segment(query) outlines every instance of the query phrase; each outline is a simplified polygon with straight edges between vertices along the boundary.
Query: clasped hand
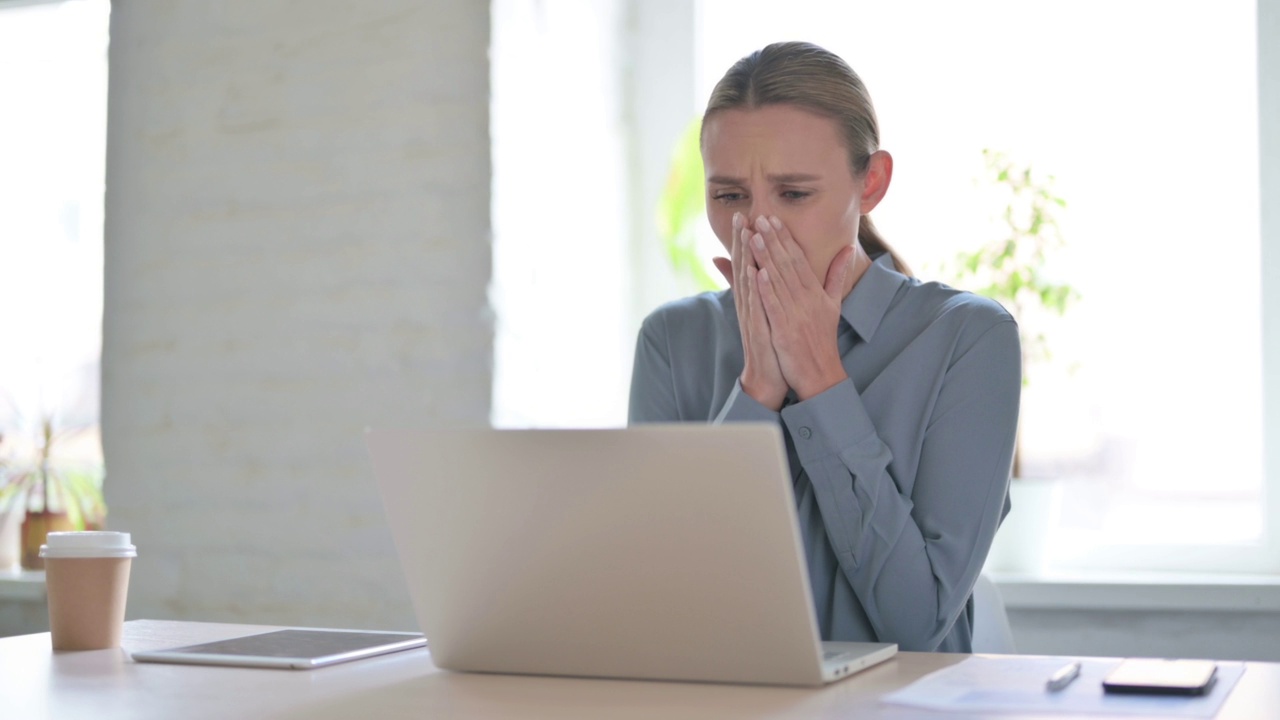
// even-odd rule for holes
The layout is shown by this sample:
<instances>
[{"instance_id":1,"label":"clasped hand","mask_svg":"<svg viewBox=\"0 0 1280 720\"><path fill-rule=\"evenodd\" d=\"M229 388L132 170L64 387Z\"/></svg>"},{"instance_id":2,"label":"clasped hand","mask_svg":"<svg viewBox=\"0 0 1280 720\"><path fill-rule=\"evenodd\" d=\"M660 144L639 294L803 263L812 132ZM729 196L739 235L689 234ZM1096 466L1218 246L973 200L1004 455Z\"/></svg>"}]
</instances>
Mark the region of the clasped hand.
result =
<instances>
[{"instance_id":1,"label":"clasped hand","mask_svg":"<svg viewBox=\"0 0 1280 720\"><path fill-rule=\"evenodd\" d=\"M766 407L779 411L789 389L793 389L802 401L833 387L847 377L839 353L837 333L841 307L855 251L853 244L841 249L832 261L822 282L817 278L802 249L779 218L760 216L750 225L741 213L734 213L730 258L716 257L713 261L732 287L743 341L744 367L740 380L744 391Z\"/></svg>"}]
</instances>

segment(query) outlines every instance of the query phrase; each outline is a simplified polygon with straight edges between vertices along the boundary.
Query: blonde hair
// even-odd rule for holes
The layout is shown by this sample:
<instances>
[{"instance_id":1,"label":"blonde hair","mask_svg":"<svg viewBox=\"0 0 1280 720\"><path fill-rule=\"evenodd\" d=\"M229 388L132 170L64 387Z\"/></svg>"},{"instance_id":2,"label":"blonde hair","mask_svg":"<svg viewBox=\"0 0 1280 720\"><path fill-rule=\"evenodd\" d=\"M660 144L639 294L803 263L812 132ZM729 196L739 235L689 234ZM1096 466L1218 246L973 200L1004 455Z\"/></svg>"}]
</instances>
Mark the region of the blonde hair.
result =
<instances>
[{"instance_id":1,"label":"blonde hair","mask_svg":"<svg viewBox=\"0 0 1280 720\"><path fill-rule=\"evenodd\" d=\"M867 90L853 69L839 56L811 43L799 42L784 42L771 44L742 58L732 66L714 88L703 116L703 125L716 112L733 109L751 109L778 104L793 105L835 121L842 134L854 176L861 177L868 169L871 155L879 149L878 121ZM868 216L863 215L859 224L858 238L866 252L872 256L887 251L900 272L910 275L910 270L899 254L881 237Z\"/></svg>"}]
</instances>

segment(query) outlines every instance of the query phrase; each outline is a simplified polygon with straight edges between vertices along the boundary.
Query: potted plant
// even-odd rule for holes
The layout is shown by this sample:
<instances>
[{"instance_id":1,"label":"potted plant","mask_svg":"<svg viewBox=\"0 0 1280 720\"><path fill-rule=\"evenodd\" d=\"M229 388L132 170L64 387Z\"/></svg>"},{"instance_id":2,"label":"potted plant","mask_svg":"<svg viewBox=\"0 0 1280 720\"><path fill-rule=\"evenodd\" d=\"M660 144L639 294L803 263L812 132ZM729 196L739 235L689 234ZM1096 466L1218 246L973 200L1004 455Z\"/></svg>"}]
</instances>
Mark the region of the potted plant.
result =
<instances>
[{"instance_id":1,"label":"potted plant","mask_svg":"<svg viewBox=\"0 0 1280 720\"><path fill-rule=\"evenodd\" d=\"M87 426L56 429L53 418L47 417L41 421L35 439L11 433L0 436L0 514L8 514L8 522L15 522L15 516L21 516L21 567L28 569L43 569L43 563L38 554L48 532L70 530L101 529L106 515L106 506L100 489L104 474L101 462L78 458L72 450L76 442L87 434Z\"/></svg>"}]
</instances>

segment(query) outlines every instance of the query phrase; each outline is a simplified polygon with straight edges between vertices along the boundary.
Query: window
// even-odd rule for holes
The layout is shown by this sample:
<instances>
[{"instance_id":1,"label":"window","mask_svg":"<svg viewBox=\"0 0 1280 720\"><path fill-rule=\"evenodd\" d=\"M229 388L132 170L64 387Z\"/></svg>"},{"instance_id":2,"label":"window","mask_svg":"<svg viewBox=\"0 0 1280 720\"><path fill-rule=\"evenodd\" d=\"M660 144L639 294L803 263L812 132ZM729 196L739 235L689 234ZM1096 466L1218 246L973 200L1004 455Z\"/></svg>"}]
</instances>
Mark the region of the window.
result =
<instances>
[{"instance_id":1,"label":"window","mask_svg":"<svg viewBox=\"0 0 1280 720\"><path fill-rule=\"evenodd\" d=\"M619 4L496 0L493 4L491 129L493 140L493 182L494 276L490 294L496 314L495 379L492 421L496 426L613 426L624 420L631 351L625 312L629 283L625 262L631 213L621 94L622 49L616 41L622 20Z\"/></svg>"},{"instance_id":2,"label":"window","mask_svg":"<svg viewBox=\"0 0 1280 720\"><path fill-rule=\"evenodd\" d=\"M62 448L62 452L83 461L101 463L101 449L97 434L103 286L103 205L106 123L107 53L109 4L106 0L74 0L56 3L0 5L0 155L0 349L0 431L22 442L35 439L41 419L52 417L58 427L88 427L75 446Z\"/></svg>"}]
</instances>

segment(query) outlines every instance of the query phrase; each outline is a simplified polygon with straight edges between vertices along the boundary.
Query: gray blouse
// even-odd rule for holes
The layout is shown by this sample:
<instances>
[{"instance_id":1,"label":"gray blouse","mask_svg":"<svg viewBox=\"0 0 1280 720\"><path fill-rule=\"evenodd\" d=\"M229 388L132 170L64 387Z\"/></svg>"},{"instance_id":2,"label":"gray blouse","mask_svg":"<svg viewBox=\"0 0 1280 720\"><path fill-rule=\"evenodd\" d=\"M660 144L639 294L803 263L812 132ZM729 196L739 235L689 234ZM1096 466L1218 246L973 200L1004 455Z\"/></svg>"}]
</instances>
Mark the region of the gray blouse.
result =
<instances>
[{"instance_id":1,"label":"gray blouse","mask_svg":"<svg viewBox=\"0 0 1280 720\"><path fill-rule=\"evenodd\" d=\"M998 526L1009 508L1007 493L1021 391L1021 358L1017 327L1011 316L994 300L898 274L887 254L876 260L843 302L839 349L849 379L801 403L791 395L779 413L764 407L740 389L743 347L731 291L707 293L665 304L645 319L638 340L630 395L629 422L780 422L789 456L799 521L821 636L825 640L897 642L904 650L970 652L973 617L971 594Z\"/></svg>"}]
</instances>

